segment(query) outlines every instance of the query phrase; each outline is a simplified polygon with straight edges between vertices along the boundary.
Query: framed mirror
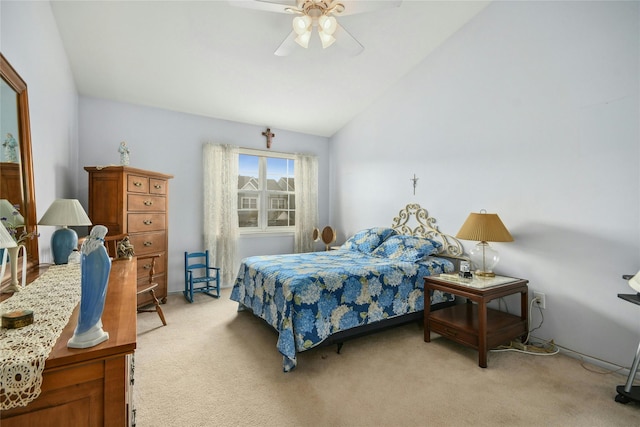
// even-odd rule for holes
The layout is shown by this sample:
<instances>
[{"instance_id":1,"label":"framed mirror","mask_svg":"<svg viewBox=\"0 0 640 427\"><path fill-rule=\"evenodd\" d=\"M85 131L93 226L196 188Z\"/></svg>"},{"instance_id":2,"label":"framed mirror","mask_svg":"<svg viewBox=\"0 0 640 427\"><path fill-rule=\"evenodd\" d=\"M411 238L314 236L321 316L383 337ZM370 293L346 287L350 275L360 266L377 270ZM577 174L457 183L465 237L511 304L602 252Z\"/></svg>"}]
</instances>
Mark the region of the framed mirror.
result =
<instances>
[{"instance_id":1,"label":"framed mirror","mask_svg":"<svg viewBox=\"0 0 640 427\"><path fill-rule=\"evenodd\" d=\"M18 231L37 232L37 224L30 127L27 85L3 55L0 52L0 183L0 204L17 206L19 214L14 222L18 227ZM26 249L27 259L27 270L39 265L38 238L28 239L23 243ZM5 277L0 279L4 282ZM22 265L22 261L17 264Z\"/></svg>"}]
</instances>

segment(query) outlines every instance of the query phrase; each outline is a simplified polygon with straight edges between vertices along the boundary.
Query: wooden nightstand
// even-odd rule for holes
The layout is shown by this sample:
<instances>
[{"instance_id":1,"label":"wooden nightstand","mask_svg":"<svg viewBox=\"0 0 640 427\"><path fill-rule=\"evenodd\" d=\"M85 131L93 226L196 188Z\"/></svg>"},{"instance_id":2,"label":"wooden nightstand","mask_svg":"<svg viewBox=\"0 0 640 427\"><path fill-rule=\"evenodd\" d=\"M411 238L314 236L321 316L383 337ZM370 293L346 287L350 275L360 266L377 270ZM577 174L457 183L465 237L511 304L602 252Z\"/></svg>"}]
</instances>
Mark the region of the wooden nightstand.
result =
<instances>
[{"instance_id":1,"label":"wooden nightstand","mask_svg":"<svg viewBox=\"0 0 640 427\"><path fill-rule=\"evenodd\" d=\"M455 275L424 277L424 294L426 300L429 296L431 290L438 290L467 298L467 304L460 304L431 312L428 300L425 301L424 319L424 342L430 342L430 332L434 332L459 343L469 346L478 350L479 354L479 367L487 367L487 350L519 337L525 338L528 332L528 280L498 276L494 278L466 280L458 279ZM492 300L516 293L521 293L520 317L515 315L488 308L487 303Z\"/></svg>"}]
</instances>

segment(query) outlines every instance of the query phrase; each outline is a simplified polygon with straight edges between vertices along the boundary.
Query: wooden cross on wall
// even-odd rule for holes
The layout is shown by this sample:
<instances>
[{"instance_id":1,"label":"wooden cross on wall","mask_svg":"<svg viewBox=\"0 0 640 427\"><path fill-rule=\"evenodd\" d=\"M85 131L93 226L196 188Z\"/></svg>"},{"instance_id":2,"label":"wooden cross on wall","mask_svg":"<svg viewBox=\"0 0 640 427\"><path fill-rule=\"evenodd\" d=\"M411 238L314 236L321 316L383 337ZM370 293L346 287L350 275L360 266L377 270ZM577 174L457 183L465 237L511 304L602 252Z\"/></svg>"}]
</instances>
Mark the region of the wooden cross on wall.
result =
<instances>
[{"instance_id":1,"label":"wooden cross on wall","mask_svg":"<svg viewBox=\"0 0 640 427\"><path fill-rule=\"evenodd\" d=\"M266 128L268 129L264 132L262 132L262 135L266 137L267 143L267 148L269 149L271 148L272 138L276 136L275 135L274 133L271 133L270 128Z\"/></svg>"}]
</instances>

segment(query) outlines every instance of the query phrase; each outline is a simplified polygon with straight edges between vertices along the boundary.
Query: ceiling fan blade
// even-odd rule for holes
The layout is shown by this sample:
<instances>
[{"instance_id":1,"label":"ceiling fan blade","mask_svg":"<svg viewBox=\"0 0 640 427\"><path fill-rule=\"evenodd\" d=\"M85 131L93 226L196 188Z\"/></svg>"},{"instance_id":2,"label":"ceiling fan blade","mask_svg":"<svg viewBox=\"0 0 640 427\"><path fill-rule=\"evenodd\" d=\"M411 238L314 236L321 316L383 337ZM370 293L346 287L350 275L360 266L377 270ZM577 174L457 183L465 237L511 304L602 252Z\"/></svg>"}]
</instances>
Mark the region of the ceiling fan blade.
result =
<instances>
[{"instance_id":1,"label":"ceiling fan blade","mask_svg":"<svg viewBox=\"0 0 640 427\"><path fill-rule=\"evenodd\" d=\"M335 16L343 16L364 13L376 11L400 6L403 0L375 1L362 0L360 1L344 1L345 10L341 13L336 13Z\"/></svg>"},{"instance_id":2,"label":"ceiling fan blade","mask_svg":"<svg viewBox=\"0 0 640 427\"><path fill-rule=\"evenodd\" d=\"M333 34L336 39L335 44L345 51L351 56L357 56L364 50L364 46L357 41L344 27L339 24L337 24L336 32Z\"/></svg>"},{"instance_id":3,"label":"ceiling fan blade","mask_svg":"<svg viewBox=\"0 0 640 427\"><path fill-rule=\"evenodd\" d=\"M297 34L293 30L284 40L276 50L274 53L277 56L287 56L296 48L297 44L295 41Z\"/></svg>"},{"instance_id":4,"label":"ceiling fan blade","mask_svg":"<svg viewBox=\"0 0 640 427\"><path fill-rule=\"evenodd\" d=\"M283 3L275 3L263 0L228 0L228 3L233 6L257 10L270 12L283 13L291 13L286 10L288 9L296 9L296 5L293 3L289 4Z\"/></svg>"}]
</instances>

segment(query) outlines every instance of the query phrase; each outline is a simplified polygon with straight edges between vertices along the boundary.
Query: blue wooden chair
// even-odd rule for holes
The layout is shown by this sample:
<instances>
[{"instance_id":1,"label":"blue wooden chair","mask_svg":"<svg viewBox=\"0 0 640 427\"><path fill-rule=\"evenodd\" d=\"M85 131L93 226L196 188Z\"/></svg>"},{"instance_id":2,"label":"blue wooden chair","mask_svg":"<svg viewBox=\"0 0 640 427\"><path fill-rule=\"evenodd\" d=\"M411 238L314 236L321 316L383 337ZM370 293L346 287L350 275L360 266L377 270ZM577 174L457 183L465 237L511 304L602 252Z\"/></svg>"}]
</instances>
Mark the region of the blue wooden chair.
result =
<instances>
[{"instance_id":1,"label":"blue wooden chair","mask_svg":"<svg viewBox=\"0 0 640 427\"><path fill-rule=\"evenodd\" d=\"M209 267L209 250L202 252L185 252L185 282L184 297L192 304L194 297L194 293L204 293L217 299L220 295L220 267Z\"/></svg>"}]
</instances>

